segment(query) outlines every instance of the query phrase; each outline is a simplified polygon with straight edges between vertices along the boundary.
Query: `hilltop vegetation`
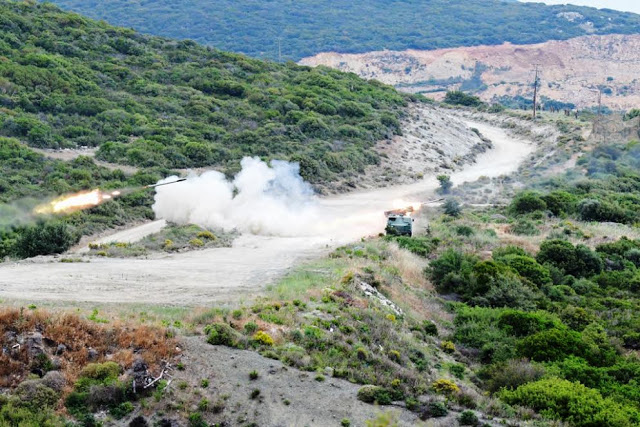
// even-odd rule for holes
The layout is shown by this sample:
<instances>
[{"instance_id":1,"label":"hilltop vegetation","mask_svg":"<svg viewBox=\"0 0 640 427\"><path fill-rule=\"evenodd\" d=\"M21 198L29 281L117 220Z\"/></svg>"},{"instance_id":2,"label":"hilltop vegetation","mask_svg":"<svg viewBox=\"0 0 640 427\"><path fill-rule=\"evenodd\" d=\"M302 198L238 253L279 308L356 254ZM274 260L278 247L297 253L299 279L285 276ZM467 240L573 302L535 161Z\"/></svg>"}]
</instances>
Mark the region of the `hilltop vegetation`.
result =
<instances>
[{"instance_id":1,"label":"hilltop vegetation","mask_svg":"<svg viewBox=\"0 0 640 427\"><path fill-rule=\"evenodd\" d=\"M191 41L176 41L147 36L63 11L52 5L0 0L0 203L0 259L10 254L19 257L61 252L78 240L79 236L151 216L152 192L136 192L87 211L67 216L54 224L24 225L30 218L23 213L34 206L27 199L39 199L100 186L106 188L133 187L153 183L175 168L211 166L231 174L239 169L239 160L245 156L299 161L302 175L310 182L320 184L361 173L367 165L378 164L379 158L372 148L376 141L398 134L405 105L416 97L400 94L390 87L326 68L312 68L264 62L200 46ZM49 159L28 147L44 149L95 147L97 159L139 167L139 172L131 176L95 164L91 158L82 156L70 162ZM54 234L62 237L53 242L35 246L23 236L40 236L39 242Z\"/></svg>"},{"instance_id":2,"label":"hilltop vegetation","mask_svg":"<svg viewBox=\"0 0 640 427\"><path fill-rule=\"evenodd\" d=\"M263 62L201 46L189 41L175 41L146 36L62 11L53 5L1 1L0 6L0 98L0 134L18 138L35 147L56 148L80 146L99 147L97 158L111 162L146 167L184 168L214 165L233 170L244 155L299 160L303 175L316 182L331 180L341 173L355 173L378 159L369 149L376 141L399 132L399 118L410 97L398 93L390 87L325 68L312 68Z\"/></svg>"},{"instance_id":3,"label":"hilltop vegetation","mask_svg":"<svg viewBox=\"0 0 640 427\"><path fill-rule=\"evenodd\" d=\"M295 1L283 0L262 1L250 0L190 0L180 2L179 7L171 0L158 0L151 2L80 0L52 0L57 4L91 17L134 28L145 33L181 38L187 38L225 50L243 53L260 58L294 60L328 51L359 53L379 50L430 49L451 47L501 44L506 41L518 44L527 44L555 40L563 40L587 34L628 34L637 32L640 16L628 13L575 6L547 6L541 3L506 2L498 0L409 0L401 1L369 0L356 2L345 0L320 1L304 0Z\"/></svg>"}]
</instances>

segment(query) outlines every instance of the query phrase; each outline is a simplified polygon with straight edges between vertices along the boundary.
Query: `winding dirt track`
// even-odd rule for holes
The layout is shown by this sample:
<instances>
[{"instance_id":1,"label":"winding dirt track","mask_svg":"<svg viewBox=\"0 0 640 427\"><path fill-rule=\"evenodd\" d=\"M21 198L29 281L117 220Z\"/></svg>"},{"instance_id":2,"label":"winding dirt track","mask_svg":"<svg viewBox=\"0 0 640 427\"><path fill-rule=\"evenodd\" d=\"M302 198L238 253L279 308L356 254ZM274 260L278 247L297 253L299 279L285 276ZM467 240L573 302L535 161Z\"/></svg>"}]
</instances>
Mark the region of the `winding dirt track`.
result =
<instances>
[{"instance_id":1,"label":"winding dirt track","mask_svg":"<svg viewBox=\"0 0 640 427\"><path fill-rule=\"evenodd\" d=\"M141 303L183 305L191 306L251 297L262 292L265 285L276 279L301 260L320 256L335 247L381 231L385 222L383 212L397 199L427 200L432 197L437 185L436 177L427 177L420 183L318 199L318 207L322 223L311 235L303 237L283 237L244 235L237 239L231 248L217 248L180 254L160 255L150 259L111 259L93 258L87 263L63 263L48 257L8 264L0 266L0 298L30 302L41 301L89 302L102 303ZM453 182L457 184L484 176L493 177L513 172L534 148L531 142L514 139L503 130L480 123L466 123L476 128L494 143L494 149L479 156L477 162L452 175ZM140 238L141 230L137 227L117 234L120 240ZM151 230L156 226L145 225Z\"/></svg>"}]
</instances>

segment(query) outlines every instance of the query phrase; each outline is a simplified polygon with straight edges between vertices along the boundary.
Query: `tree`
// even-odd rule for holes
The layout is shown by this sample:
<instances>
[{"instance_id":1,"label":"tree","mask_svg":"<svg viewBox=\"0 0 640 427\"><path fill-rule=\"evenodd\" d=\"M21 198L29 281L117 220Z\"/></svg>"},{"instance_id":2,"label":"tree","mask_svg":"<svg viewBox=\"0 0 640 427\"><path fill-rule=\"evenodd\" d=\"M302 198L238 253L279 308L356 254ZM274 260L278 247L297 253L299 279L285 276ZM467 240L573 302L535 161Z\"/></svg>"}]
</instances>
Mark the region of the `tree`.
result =
<instances>
[{"instance_id":1,"label":"tree","mask_svg":"<svg viewBox=\"0 0 640 427\"><path fill-rule=\"evenodd\" d=\"M458 217L460 216L462 212L462 208L460 204L456 199L450 198L448 199L447 199L443 205L443 209L445 214L452 217Z\"/></svg>"},{"instance_id":2,"label":"tree","mask_svg":"<svg viewBox=\"0 0 640 427\"><path fill-rule=\"evenodd\" d=\"M437 179L439 182L440 187L439 192L442 194L448 194L453 186L453 184L451 181L450 176L446 175L439 175L438 174Z\"/></svg>"}]
</instances>

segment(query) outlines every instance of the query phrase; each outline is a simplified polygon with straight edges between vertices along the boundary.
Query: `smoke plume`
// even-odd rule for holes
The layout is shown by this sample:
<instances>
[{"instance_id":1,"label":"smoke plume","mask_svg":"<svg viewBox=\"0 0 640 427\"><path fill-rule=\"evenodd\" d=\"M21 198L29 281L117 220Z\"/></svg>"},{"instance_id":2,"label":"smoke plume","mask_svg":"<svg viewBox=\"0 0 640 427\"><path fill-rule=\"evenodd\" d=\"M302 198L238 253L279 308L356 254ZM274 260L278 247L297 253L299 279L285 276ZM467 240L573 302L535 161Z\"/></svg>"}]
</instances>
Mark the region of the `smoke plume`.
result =
<instances>
[{"instance_id":1,"label":"smoke plume","mask_svg":"<svg viewBox=\"0 0 640 427\"><path fill-rule=\"evenodd\" d=\"M188 177L187 181L157 188L153 209L157 217L180 224L194 223L207 228L237 229L242 232L266 235L299 236L308 234L309 228L317 219L317 212L313 199L313 189L300 177L298 164L274 160L268 164L257 158L246 157L241 162L242 169L233 180L228 180L223 174L216 171L208 171L199 176L193 175ZM168 177L158 183L174 181L177 177Z\"/></svg>"}]
</instances>

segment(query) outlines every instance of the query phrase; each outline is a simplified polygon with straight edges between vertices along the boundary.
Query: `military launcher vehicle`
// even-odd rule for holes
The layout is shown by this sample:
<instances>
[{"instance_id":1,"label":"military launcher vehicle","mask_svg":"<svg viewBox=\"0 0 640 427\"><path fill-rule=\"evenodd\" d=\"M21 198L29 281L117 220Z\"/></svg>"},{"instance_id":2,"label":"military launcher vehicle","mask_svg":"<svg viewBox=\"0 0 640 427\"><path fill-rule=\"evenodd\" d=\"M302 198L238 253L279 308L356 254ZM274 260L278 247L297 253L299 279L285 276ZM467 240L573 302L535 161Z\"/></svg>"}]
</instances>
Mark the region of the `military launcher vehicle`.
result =
<instances>
[{"instance_id":1,"label":"military launcher vehicle","mask_svg":"<svg viewBox=\"0 0 640 427\"><path fill-rule=\"evenodd\" d=\"M443 199L434 200L423 202L404 208L391 210L384 213L387 218L387 224L385 229L386 235L401 236L406 236L413 237L413 224L415 220L411 216L411 214L419 210L423 206L427 204L442 201Z\"/></svg>"},{"instance_id":2,"label":"military launcher vehicle","mask_svg":"<svg viewBox=\"0 0 640 427\"><path fill-rule=\"evenodd\" d=\"M413 225L414 219L408 216L401 214L391 214L387 216L387 224L385 230L387 235L403 236L407 236L411 237L413 234Z\"/></svg>"}]
</instances>

